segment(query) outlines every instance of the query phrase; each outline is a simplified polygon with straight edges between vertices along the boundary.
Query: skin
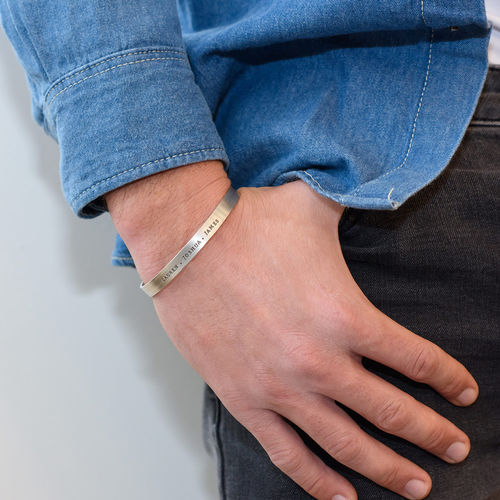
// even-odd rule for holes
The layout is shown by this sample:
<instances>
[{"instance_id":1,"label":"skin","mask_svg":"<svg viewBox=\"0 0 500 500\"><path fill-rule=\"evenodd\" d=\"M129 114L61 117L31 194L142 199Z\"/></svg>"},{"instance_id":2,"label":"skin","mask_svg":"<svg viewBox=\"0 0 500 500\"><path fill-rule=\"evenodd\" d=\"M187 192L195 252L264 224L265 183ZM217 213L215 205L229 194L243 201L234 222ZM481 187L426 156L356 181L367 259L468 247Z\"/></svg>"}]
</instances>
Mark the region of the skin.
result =
<instances>
[{"instance_id":1,"label":"skin","mask_svg":"<svg viewBox=\"0 0 500 500\"><path fill-rule=\"evenodd\" d=\"M431 490L431 479L424 470L363 432L335 402L344 404L386 432L402 437L452 464L465 459L470 449L469 437L452 423L402 391L364 369L360 361L364 356L389 366L416 381L428 384L454 405L467 406L477 398L478 386L464 366L432 343L401 326L373 306L354 281L342 255L337 228L344 207L320 195L300 179L280 186L239 189L240 199L228 218L194 260L168 285L152 299L161 324L178 350L214 391L231 414L256 437L274 464L311 495L322 500L358 498L352 485L313 454L283 417L296 424L339 462L406 498L424 498ZM142 281L149 281L190 238L224 195L230 183L220 162L210 161L175 168L131 183L105 195L114 224L130 250Z\"/></svg>"}]
</instances>

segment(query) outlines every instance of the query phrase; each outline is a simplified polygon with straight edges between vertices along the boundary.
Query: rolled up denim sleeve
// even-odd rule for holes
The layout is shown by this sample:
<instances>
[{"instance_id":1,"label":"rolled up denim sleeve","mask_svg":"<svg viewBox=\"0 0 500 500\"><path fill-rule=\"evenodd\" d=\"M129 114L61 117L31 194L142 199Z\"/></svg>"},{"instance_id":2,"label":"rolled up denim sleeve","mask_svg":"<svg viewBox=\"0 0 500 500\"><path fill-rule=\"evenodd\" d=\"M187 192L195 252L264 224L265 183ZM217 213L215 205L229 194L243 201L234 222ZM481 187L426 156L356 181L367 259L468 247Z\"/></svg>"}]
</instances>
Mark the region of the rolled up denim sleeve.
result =
<instances>
[{"instance_id":1,"label":"rolled up denim sleeve","mask_svg":"<svg viewBox=\"0 0 500 500\"><path fill-rule=\"evenodd\" d=\"M227 169L229 162L222 142L213 122L211 112L196 82L183 44L175 0L0 0L0 21L25 71L31 95L32 113L35 120L60 146L60 176L64 196L74 212L81 218L92 218L107 210L103 194L132 181L170 168L205 160L221 159Z\"/></svg>"}]
</instances>

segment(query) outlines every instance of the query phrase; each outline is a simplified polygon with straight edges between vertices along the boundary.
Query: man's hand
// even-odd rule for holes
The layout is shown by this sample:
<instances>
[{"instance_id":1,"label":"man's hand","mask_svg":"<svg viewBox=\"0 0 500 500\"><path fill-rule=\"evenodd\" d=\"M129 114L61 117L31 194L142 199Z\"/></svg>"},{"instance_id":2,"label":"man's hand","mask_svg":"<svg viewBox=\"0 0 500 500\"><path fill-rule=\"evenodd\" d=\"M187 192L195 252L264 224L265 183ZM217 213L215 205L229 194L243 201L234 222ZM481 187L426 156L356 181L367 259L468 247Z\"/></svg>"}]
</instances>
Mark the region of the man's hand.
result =
<instances>
[{"instance_id":1,"label":"man's hand","mask_svg":"<svg viewBox=\"0 0 500 500\"><path fill-rule=\"evenodd\" d=\"M356 499L353 486L313 454L283 417L296 424L338 461L383 486L407 498L423 498L430 492L431 480L426 472L362 431L335 401L347 406L386 432L399 436L451 463L463 460L469 452L470 445L467 436L450 422L413 398L365 369L361 363L363 356L387 365L414 380L429 384L451 402L461 406L471 404L477 397L477 384L464 367L438 347L396 323L373 306L353 280L342 254L337 229L343 207L317 193L301 180L275 187L239 188L240 200L216 234L190 264L152 300L162 325L181 353L214 391L234 417L258 439L274 464L316 499ZM124 224L132 236L120 232L132 254L141 278L146 282L178 251L222 197L228 186L218 175L211 186L218 186L203 214L198 213L181 241L168 242L170 215L163 210L149 215L158 220L152 231L147 224L140 231L135 224ZM206 195L195 189L190 202L182 207L185 212L204 203L195 202ZM111 215L119 209L110 206Z\"/></svg>"}]
</instances>

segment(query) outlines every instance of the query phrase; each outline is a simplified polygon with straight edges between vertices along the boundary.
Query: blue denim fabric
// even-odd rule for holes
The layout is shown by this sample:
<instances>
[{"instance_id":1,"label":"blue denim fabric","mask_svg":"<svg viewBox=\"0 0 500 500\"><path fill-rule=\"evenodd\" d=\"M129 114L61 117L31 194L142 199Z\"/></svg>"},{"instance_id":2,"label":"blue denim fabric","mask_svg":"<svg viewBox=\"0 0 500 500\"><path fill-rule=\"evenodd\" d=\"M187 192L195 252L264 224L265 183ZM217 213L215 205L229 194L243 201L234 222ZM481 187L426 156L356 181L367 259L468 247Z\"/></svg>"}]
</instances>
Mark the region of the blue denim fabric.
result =
<instances>
[{"instance_id":1,"label":"blue denim fabric","mask_svg":"<svg viewBox=\"0 0 500 500\"><path fill-rule=\"evenodd\" d=\"M270 186L301 178L321 194L347 206L366 209L395 209L439 175L460 143L475 108L487 71L487 48L490 32L484 10L484 0L261 0L178 0L151 0L110 2L102 0L0 0L0 20L24 67L31 92L33 117L61 146L61 183L66 199L78 217L92 218L107 210L102 194L126 183L163 170L207 159L221 159L234 186ZM112 259L113 265L133 265L133 260L118 234Z\"/></svg>"}]
</instances>

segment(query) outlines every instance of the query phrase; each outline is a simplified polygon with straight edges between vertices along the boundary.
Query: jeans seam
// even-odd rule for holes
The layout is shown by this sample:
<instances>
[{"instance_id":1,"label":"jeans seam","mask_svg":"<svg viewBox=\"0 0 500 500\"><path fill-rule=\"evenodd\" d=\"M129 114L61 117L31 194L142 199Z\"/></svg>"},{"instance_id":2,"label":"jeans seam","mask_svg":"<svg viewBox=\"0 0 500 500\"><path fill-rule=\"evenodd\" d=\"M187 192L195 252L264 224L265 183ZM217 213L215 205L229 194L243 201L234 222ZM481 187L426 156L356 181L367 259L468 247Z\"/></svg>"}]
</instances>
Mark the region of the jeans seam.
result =
<instances>
[{"instance_id":1,"label":"jeans seam","mask_svg":"<svg viewBox=\"0 0 500 500\"><path fill-rule=\"evenodd\" d=\"M500 125L500 120L490 120L486 119L488 120L472 120L469 124L469 126L474 126L478 127L482 126L487 127L499 127Z\"/></svg>"},{"instance_id":2,"label":"jeans seam","mask_svg":"<svg viewBox=\"0 0 500 500\"><path fill-rule=\"evenodd\" d=\"M159 163L171 159L179 157L186 156L203 152L221 150L225 149L222 147L213 147L211 148L204 148L186 152L179 153L152 160L134 167L124 170L113 175L100 180L96 182L71 199L70 205L74 205L78 200L88 192L92 190L97 186L107 182L124 174L129 173L155 163Z\"/></svg>"},{"instance_id":3,"label":"jeans seam","mask_svg":"<svg viewBox=\"0 0 500 500\"><path fill-rule=\"evenodd\" d=\"M215 419L215 437L217 452L219 460L219 469L220 473L219 480L220 488L221 500L226 500L227 496L226 494L225 481L225 466L224 455L222 445L222 440L220 435L221 409L221 403L218 397L215 396L216 401L215 410L216 408Z\"/></svg>"}]
</instances>

